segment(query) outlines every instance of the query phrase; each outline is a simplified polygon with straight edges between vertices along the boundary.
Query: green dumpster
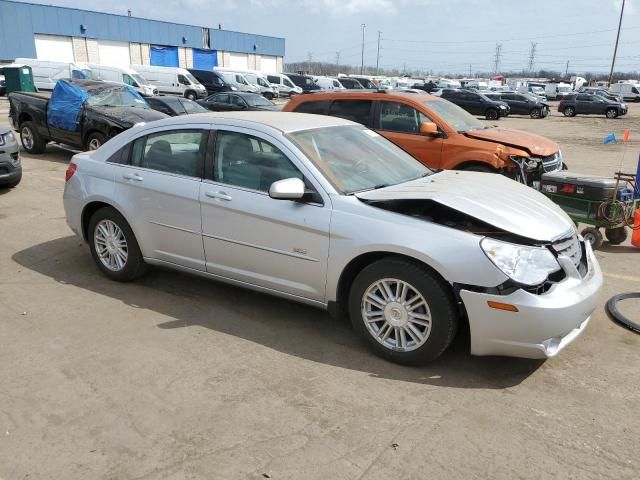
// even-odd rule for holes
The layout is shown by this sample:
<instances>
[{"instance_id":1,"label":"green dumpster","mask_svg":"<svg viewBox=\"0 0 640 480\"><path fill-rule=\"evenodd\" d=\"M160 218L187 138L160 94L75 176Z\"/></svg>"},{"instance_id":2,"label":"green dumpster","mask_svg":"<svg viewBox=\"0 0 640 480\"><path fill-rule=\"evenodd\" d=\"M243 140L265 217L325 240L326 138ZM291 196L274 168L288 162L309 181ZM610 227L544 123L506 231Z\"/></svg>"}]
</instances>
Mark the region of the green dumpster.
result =
<instances>
[{"instance_id":1,"label":"green dumpster","mask_svg":"<svg viewBox=\"0 0 640 480\"><path fill-rule=\"evenodd\" d=\"M6 90L7 95L12 92L18 91L27 92L36 92L36 89L33 80L32 70L30 66L10 66L2 68L3 75L5 76Z\"/></svg>"}]
</instances>

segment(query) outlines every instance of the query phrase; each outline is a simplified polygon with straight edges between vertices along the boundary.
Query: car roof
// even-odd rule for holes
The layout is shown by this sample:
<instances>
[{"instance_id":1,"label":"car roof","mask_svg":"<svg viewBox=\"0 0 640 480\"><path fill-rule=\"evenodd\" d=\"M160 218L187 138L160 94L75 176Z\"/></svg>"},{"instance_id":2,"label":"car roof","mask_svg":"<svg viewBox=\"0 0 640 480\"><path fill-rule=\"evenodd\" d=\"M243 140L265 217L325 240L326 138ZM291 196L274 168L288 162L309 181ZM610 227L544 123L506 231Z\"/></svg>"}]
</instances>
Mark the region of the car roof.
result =
<instances>
[{"instance_id":1,"label":"car roof","mask_svg":"<svg viewBox=\"0 0 640 480\"><path fill-rule=\"evenodd\" d=\"M270 127L285 133L318 128L324 128L328 127L360 125L354 122L336 117L312 114L268 111L246 111L244 112L215 112L199 113L194 115L178 117L180 118L172 117L156 121L152 124L155 126L166 126L192 124L201 124L210 121L214 123L226 120L258 124Z\"/></svg>"}]
</instances>

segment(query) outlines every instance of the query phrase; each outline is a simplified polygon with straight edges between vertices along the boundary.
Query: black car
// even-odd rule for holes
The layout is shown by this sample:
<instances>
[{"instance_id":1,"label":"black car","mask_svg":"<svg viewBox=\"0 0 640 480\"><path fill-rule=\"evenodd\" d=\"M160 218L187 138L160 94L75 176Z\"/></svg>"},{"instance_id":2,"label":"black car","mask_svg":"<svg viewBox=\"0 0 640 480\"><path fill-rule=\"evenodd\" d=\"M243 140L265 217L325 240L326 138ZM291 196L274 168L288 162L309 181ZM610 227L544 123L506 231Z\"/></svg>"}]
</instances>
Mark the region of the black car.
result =
<instances>
[{"instance_id":1,"label":"black car","mask_svg":"<svg viewBox=\"0 0 640 480\"><path fill-rule=\"evenodd\" d=\"M44 153L47 142L55 142L86 150L95 150L111 138L139 123L148 122L168 117L166 115L150 108L145 100L129 86L122 84L90 80L62 79L58 80L50 97L35 93L13 92L9 94L10 109L9 114L14 129L20 132L21 142L25 150L32 154Z\"/></svg>"},{"instance_id":2,"label":"black car","mask_svg":"<svg viewBox=\"0 0 640 480\"><path fill-rule=\"evenodd\" d=\"M502 101L508 104L510 108L510 114L519 115L528 115L532 118L536 119L541 118L545 118L550 113L549 105L542 101L541 98L529 93L505 92L487 92L484 95L493 100Z\"/></svg>"},{"instance_id":3,"label":"black car","mask_svg":"<svg viewBox=\"0 0 640 480\"><path fill-rule=\"evenodd\" d=\"M510 111L508 104L502 101L493 100L482 94L470 90L460 89L442 89L441 97L459 106L473 115L483 116L489 120L496 120L502 117L506 117Z\"/></svg>"},{"instance_id":4,"label":"black car","mask_svg":"<svg viewBox=\"0 0 640 480\"><path fill-rule=\"evenodd\" d=\"M183 97L169 96L161 95L163 96L155 96L146 98L148 105L153 109L170 116L174 116L197 113L207 112L208 110L199 104L193 101Z\"/></svg>"},{"instance_id":5,"label":"black car","mask_svg":"<svg viewBox=\"0 0 640 480\"><path fill-rule=\"evenodd\" d=\"M608 118L614 118L627 114L628 108L626 104L618 101L611 101L603 97L596 95L575 93L567 95L559 102L558 111L568 117L572 117L578 114L587 114L604 115Z\"/></svg>"},{"instance_id":6,"label":"black car","mask_svg":"<svg viewBox=\"0 0 640 480\"><path fill-rule=\"evenodd\" d=\"M349 77L342 77L338 79L340 82L346 89L351 90L362 90L366 88L357 80L353 78Z\"/></svg>"},{"instance_id":7,"label":"black car","mask_svg":"<svg viewBox=\"0 0 640 480\"><path fill-rule=\"evenodd\" d=\"M622 97L611 93L605 89L600 88L588 87L582 87L578 93L582 93L586 94L597 95L605 98L608 100L620 103L624 103Z\"/></svg>"},{"instance_id":8,"label":"black car","mask_svg":"<svg viewBox=\"0 0 640 480\"><path fill-rule=\"evenodd\" d=\"M416 89L424 91L427 93L431 93L439 89L436 83L431 80L423 84L419 84L417 83L411 86L412 89Z\"/></svg>"},{"instance_id":9,"label":"black car","mask_svg":"<svg viewBox=\"0 0 640 480\"><path fill-rule=\"evenodd\" d=\"M206 70L194 69L187 69L206 89L209 95L220 92L234 91L235 87L230 86L218 72Z\"/></svg>"},{"instance_id":10,"label":"black car","mask_svg":"<svg viewBox=\"0 0 640 480\"><path fill-rule=\"evenodd\" d=\"M311 76L292 73L285 73L294 84L299 87L302 88L303 92L307 92L320 91L321 87L316 84Z\"/></svg>"},{"instance_id":11,"label":"black car","mask_svg":"<svg viewBox=\"0 0 640 480\"><path fill-rule=\"evenodd\" d=\"M275 104L261 95L247 92L235 92L233 93L220 93L212 95L203 100L199 100L198 103L205 108L212 111L231 111L254 110L279 111L280 107Z\"/></svg>"},{"instance_id":12,"label":"black car","mask_svg":"<svg viewBox=\"0 0 640 480\"><path fill-rule=\"evenodd\" d=\"M378 90L378 88L370 79L365 77L361 77L352 76L347 78L354 79L361 84L364 89L373 90ZM342 81L346 77L341 77L337 79L342 83ZM345 88L347 88L346 85Z\"/></svg>"}]
</instances>

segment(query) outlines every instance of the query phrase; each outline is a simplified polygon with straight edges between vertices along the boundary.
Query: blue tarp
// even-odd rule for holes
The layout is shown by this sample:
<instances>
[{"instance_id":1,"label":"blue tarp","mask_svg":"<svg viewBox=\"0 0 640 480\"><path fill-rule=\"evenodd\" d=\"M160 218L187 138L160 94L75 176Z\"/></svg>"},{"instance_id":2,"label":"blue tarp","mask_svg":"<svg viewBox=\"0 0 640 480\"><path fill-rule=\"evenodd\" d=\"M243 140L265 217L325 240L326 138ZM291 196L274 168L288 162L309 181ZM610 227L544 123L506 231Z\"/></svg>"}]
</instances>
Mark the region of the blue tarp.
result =
<instances>
[{"instance_id":1,"label":"blue tarp","mask_svg":"<svg viewBox=\"0 0 640 480\"><path fill-rule=\"evenodd\" d=\"M77 131L78 127L78 118L82 105L90 95L83 89L64 80L58 80L55 86L48 105L47 118L49 126L58 128L69 131Z\"/></svg>"},{"instance_id":2,"label":"blue tarp","mask_svg":"<svg viewBox=\"0 0 640 480\"><path fill-rule=\"evenodd\" d=\"M210 71L218 65L217 58L217 50L211 50L197 49L193 48L193 65L195 69L206 70Z\"/></svg>"},{"instance_id":3,"label":"blue tarp","mask_svg":"<svg viewBox=\"0 0 640 480\"><path fill-rule=\"evenodd\" d=\"M151 65L158 66L175 67L179 67L178 48L176 47L167 47L163 46L151 45L150 50L150 61Z\"/></svg>"}]
</instances>

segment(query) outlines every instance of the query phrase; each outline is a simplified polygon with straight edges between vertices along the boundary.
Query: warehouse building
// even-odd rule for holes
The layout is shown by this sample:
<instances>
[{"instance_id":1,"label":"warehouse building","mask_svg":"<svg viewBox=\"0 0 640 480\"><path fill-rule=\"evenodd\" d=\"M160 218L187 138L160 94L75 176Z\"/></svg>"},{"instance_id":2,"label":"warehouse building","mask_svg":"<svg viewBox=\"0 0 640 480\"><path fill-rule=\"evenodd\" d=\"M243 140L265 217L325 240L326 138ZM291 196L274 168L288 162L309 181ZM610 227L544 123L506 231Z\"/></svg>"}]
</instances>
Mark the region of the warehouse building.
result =
<instances>
[{"instance_id":1,"label":"warehouse building","mask_svg":"<svg viewBox=\"0 0 640 480\"><path fill-rule=\"evenodd\" d=\"M121 67L137 64L209 69L215 66L243 69L253 69L265 72L282 72L285 49L285 39L281 38L196 26L68 8L0 0L0 62L6 63L18 58L35 58L48 61L98 63Z\"/></svg>"}]
</instances>

